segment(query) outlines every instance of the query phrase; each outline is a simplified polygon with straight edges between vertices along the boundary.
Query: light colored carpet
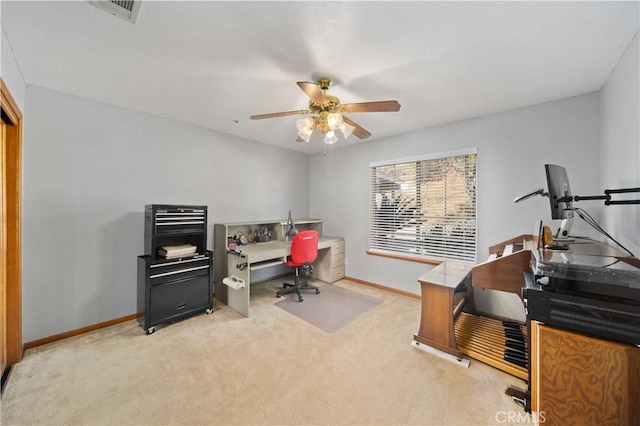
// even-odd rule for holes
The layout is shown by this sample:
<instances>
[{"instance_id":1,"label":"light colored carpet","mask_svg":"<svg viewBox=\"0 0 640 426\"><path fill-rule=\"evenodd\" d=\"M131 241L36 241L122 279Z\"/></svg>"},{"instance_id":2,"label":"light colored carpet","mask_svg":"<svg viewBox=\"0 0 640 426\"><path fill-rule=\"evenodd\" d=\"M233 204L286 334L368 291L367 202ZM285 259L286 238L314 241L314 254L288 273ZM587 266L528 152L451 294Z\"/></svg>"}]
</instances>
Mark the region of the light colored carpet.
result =
<instances>
[{"instance_id":1,"label":"light colored carpet","mask_svg":"<svg viewBox=\"0 0 640 426\"><path fill-rule=\"evenodd\" d=\"M359 292L352 291L342 287L328 284L321 287L321 293L317 294L309 290L303 292L303 302L298 302L297 294L293 293L282 296L284 300L277 302L276 306L301 319L329 333L334 333L375 307L382 303L382 300Z\"/></svg>"},{"instance_id":2,"label":"light colored carpet","mask_svg":"<svg viewBox=\"0 0 640 426\"><path fill-rule=\"evenodd\" d=\"M29 350L22 361L14 367L2 397L1 418L3 425L39 424L153 425L172 424L284 425L297 424L354 425L359 424L482 425L503 423L507 413L522 411L503 391L509 384L524 385L520 380L474 360L468 369L410 347L410 342L420 323L420 300L342 280L334 285L381 299L381 304L334 333L329 334L275 306L280 280L253 286L249 319L217 303L213 315L200 315L159 329L147 337L135 320Z\"/></svg>"}]
</instances>

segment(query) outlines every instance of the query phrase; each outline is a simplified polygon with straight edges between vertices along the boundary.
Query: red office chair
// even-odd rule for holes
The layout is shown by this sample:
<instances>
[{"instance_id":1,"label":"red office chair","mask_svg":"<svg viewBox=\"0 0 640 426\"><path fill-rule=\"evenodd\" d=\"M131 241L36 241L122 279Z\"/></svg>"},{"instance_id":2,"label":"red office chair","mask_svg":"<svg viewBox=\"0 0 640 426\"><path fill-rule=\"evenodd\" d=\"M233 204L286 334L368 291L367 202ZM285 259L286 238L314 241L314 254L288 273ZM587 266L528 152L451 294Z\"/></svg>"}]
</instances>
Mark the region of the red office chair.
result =
<instances>
[{"instance_id":1,"label":"red office chair","mask_svg":"<svg viewBox=\"0 0 640 426\"><path fill-rule=\"evenodd\" d=\"M287 260L286 265L295 268L295 283L283 283L283 290L278 290L276 294L278 298L285 294L296 292L300 303L304 300L301 295L300 290L315 290L316 294L320 293L318 287L310 285L307 281L300 281L300 268L310 272L313 268L311 264L317 259L318 237L318 232L311 230L299 231L293 238L291 245L291 257Z\"/></svg>"}]
</instances>

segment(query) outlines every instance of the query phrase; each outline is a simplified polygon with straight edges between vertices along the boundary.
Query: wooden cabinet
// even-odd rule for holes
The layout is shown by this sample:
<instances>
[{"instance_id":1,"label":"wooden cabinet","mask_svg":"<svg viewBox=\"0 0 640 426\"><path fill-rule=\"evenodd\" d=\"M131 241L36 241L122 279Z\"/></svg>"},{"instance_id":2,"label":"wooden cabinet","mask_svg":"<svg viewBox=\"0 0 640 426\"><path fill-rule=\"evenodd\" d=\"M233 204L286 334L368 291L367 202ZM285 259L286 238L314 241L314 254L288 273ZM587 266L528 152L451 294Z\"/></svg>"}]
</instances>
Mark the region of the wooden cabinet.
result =
<instances>
[{"instance_id":1,"label":"wooden cabinet","mask_svg":"<svg viewBox=\"0 0 640 426\"><path fill-rule=\"evenodd\" d=\"M470 285L472 265L467 263L452 261L446 261L435 267L419 278L422 294L422 306L420 326L418 333L414 335L414 341L429 346L459 358L463 358L463 352L458 348L454 328L455 318L459 309L456 302L456 289L461 285Z\"/></svg>"},{"instance_id":2,"label":"wooden cabinet","mask_svg":"<svg viewBox=\"0 0 640 426\"><path fill-rule=\"evenodd\" d=\"M533 417L542 425L579 425L584 426L627 425L631 426L640 424L640 348L632 345L614 342L548 326L536 321L531 321L532 364L531 369L532 380L531 385Z\"/></svg>"}]
</instances>

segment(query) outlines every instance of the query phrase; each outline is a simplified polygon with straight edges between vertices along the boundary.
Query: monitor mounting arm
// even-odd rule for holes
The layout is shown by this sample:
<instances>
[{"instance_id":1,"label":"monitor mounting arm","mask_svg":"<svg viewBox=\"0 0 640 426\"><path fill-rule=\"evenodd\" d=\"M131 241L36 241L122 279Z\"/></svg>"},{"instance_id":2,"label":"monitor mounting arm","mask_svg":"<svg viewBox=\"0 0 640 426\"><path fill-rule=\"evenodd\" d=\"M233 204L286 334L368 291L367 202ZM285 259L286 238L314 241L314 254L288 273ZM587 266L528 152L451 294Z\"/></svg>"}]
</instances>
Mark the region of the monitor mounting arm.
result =
<instances>
[{"instance_id":1,"label":"monitor mounting arm","mask_svg":"<svg viewBox=\"0 0 640 426\"><path fill-rule=\"evenodd\" d=\"M622 189L608 189L604 191L605 195L591 196L572 196L562 197L557 201L562 202L592 200L604 200L605 205L639 204L640 204L640 199L630 200L611 200L611 194L631 193L635 193L640 192L640 188L624 188Z\"/></svg>"}]
</instances>

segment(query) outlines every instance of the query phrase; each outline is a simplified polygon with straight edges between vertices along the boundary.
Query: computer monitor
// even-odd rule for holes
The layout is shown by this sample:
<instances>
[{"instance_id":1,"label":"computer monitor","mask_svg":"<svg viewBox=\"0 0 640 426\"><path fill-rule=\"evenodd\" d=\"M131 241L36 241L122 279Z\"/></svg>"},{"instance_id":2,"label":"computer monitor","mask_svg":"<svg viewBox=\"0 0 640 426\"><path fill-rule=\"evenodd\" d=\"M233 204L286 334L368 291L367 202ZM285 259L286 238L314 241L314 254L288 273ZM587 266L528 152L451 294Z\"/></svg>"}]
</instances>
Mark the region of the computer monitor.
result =
<instances>
[{"instance_id":1,"label":"computer monitor","mask_svg":"<svg viewBox=\"0 0 640 426\"><path fill-rule=\"evenodd\" d=\"M573 222L574 213L573 208L573 199L566 170L564 167L551 164L545 164L545 167L552 219L561 219L562 221L559 229L554 238L560 239L569 237L569 233Z\"/></svg>"}]
</instances>

